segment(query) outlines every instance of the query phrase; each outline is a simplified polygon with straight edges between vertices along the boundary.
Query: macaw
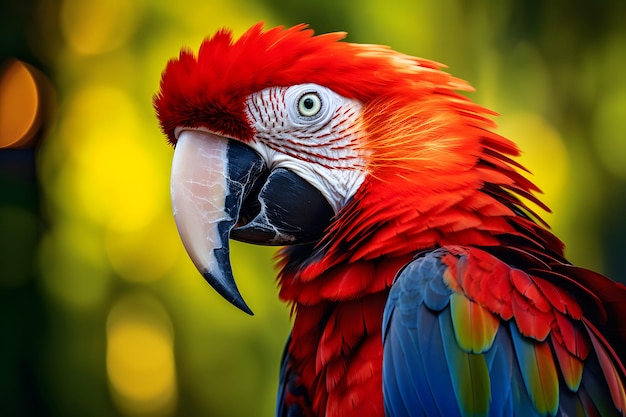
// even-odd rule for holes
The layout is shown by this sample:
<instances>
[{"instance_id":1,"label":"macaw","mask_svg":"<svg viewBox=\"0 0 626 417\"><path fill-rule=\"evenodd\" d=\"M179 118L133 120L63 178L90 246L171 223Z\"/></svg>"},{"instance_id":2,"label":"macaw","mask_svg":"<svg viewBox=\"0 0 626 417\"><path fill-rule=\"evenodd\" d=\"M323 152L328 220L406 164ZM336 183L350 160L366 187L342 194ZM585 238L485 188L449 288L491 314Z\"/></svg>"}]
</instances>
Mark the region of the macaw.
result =
<instances>
[{"instance_id":1,"label":"macaw","mask_svg":"<svg viewBox=\"0 0 626 417\"><path fill-rule=\"evenodd\" d=\"M564 258L564 245L525 201L531 201L548 210L535 195L539 191L514 159L520 152L515 144L495 132L494 114L464 96L472 87L442 70L442 64L402 54L384 46L345 42L345 32L316 35L305 25L265 29L258 23L237 39L225 28L203 41L197 54L186 48L167 64L153 102L162 130L174 148L171 178L171 195L175 220L183 245L200 273L219 294L243 311L252 314L235 284L229 258L229 238L254 244L283 246L277 256L279 296L292 307L293 327L282 358L276 416L626 416L626 287L594 272L573 265Z\"/></svg>"}]
</instances>

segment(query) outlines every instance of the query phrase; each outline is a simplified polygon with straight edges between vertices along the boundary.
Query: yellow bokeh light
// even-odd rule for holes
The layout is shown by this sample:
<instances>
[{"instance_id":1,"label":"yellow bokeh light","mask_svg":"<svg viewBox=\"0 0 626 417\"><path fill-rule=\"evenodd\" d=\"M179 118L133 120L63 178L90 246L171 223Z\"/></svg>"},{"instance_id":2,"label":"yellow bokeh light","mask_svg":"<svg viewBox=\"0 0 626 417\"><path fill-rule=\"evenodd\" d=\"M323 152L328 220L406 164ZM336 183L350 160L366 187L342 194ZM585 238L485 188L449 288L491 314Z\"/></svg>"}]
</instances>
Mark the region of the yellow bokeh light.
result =
<instances>
[{"instance_id":1,"label":"yellow bokeh light","mask_svg":"<svg viewBox=\"0 0 626 417\"><path fill-rule=\"evenodd\" d=\"M106 365L113 398L120 411L129 416L139 416L164 417L173 414L177 400L176 370L173 349L173 330L169 315L158 300L145 294L136 294L127 296L114 305L107 318L107 342Z\"/></svg>"},{"instance_id":2,"label":"yellow bokeh light","mask_svg":"<svg viewBox=\"0 0 626 417\"><path fill-rule=\"evenodd\" d=\"M568 177L569 163L569 156L563 140L558 131L543 118L538 115L529 113L517 113L501 118L498 132L515 141L521 149L522 154L519 160L531 173L525 175L542 190L543 194L538 197L556 213L560 212L558 205L563 203L563 195L564 185ZM544 219L550 219L548 223L555 223L556 218L545 212L534 204L529 202L530 206Z\"/></svg>"},{"instance_id":3,"label":"yellow bokeh light","mask_svg":"<svg viewBox=\"0 0 626 417\"><path fill-rule=\"evenodd\" d=\"M119 231L111 228L107 231L105 243L109 261L114 269L121 277L134 282L150 282L161 278L173 269L174 265L181 253L181 246L171 213L169 211L160 216L153 222L146 227L135 231Z\"/></svg>"},{"instance_id":4,"label":"yellow bokeh light","mask_svg":"<svg viewBox=\"0 0 626 417\"><path fill-rule=\"evenodd\" d=\"M136 230L147 226L163 208L164 202L168 200L168 172L161 164L154 150L144 142L144 133L140 127L137 107L125 91L105 86L94 86L79 91L70 102L69 110L62 127L62 137L73 163L64 165L63 169L71 171L66 178L76 195L72 202L78 201L81 210L93 221L118 230Z\"/></svg>"},{"instance_id":5,"label":"yellow bokeh light","mask_svg":"<svg viewBox=\"0 0 626 417\"><path fill-rule=\"evenodd\" d=\"M94 219L118 230L134 230L144 226L153 219L162 206L163 201L161 188L167 190L167 181L157 182L161 176L158 168L145 150L131 140L119 137L112 137L103 132L93 134L100 137L84 145L80 163L80 175L75 178L79 200L86 212L92 215Z\"/></svg>"},{"instance_id":6,"label":"yellow bokeh light","mask_svg":"<svg viewBox=\"0 0 626 417\"><path fill-rule=\"evenodd\" d=\"M73 0L65 0L62 6L60 16L62 30L68 42L79 54L91 55L105 53L116 49L127 41L136 28L143 11L143 5L141 1L110 0L95 0L91 1Z\"/></svg>"}]
</instances>

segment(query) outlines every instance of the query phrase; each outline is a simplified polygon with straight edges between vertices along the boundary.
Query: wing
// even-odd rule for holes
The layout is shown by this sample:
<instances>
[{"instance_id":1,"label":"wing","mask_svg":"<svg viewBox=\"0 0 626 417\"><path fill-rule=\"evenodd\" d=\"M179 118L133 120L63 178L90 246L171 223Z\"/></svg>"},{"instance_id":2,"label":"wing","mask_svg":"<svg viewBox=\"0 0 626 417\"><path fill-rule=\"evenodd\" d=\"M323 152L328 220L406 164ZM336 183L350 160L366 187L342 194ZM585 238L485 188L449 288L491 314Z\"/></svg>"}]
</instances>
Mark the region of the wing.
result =
<instances>
[{"instance_id":1,"label":"wing","mask_svg":"<svg viewBox=\"0 0 626 417\"><path fill-rule=\"evenodd\" d=\"M561 272L528 254L498 253L499 258L483 249L449 246L419 256L399 273L393 286L384 313L384 335L383 390L387 416L493 416L511 415L534 416L625 416L626 408L624 358L617 353L624 345L611 344L597 323L602 321L602 315L620 303L606 307L602 299L572 277L565 274L566 265ZM626 288L600 276L593 277L596 291L614 289L608 299L621 300L620 316L614 318L613 328L623 330L626 325L625 308ZM515 259L531 268L523 270L512 267L509 259Z\"/></svg>"}]
</instances>

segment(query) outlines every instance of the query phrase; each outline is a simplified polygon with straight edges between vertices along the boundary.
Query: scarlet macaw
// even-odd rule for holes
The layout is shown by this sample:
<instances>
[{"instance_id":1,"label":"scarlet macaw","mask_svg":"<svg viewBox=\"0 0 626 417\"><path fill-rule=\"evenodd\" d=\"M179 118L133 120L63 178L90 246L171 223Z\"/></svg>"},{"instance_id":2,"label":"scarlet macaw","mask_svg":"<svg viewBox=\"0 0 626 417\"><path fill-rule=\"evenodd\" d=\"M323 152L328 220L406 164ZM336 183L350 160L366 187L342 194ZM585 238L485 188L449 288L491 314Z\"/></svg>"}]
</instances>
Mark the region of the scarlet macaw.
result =
<instances>
[{"instance_id":1,"label":"scarlet macaw","mask_svg":"<svg viewBox=\"0 0 626 417\"><path fill-rule=\"evenodd\" d=\"M277 416L335 416L626 415L626 287L593 272L573 266L563 256L563 245L519 197L544 205L532 194L539 190L523 174L524 168L512 159L520 153L515 144L494 132L493 113L458 93L472 90L466 83L442 71L436 62L400 54L386 47L343 42L344 33L317 35L304 25L266 30L258 23L235 41L226 29L203 42L197 55L186 49L166 65L154 104L163 132L175 147L171 181L173 208L179 233L191 259L207 281L226 299L245 312L251 313L235 285L229 259L229 238L256 244L280 245L278 278L281 299L291 304L295 322L281 363Z\"/></svg>"}]
</instances>

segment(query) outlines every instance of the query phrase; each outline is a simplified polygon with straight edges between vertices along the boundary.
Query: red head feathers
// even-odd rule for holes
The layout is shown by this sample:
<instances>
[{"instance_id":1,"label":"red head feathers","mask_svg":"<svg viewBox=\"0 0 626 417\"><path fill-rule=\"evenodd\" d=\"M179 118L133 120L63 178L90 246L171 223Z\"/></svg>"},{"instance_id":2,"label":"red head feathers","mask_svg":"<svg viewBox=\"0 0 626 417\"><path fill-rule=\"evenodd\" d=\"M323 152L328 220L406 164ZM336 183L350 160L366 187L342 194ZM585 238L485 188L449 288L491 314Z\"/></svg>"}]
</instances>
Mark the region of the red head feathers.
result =
<instances>
[{"instance_id":1,"label":"red head feathers","mask_svg":"<svg viewBox=\"0 0 626 417\"><path fill-rule=\"evenodd\" d=\"M279 27L263 31L261 22L251 28L235 42L230 31L222 30L202 43L197 56L188 50L182 50L178 59L169 62L163 74L159 92L153 100L163 129L171 142L175 142L174 129L181 124L191 127L204 126L215 132L243 140L250 139L252 133L244 112L244 98L252 93L268 87L312 83L323 85L348 98L355 98L365 103L382 95L446 89L469 90L469 85L438 70L438 63L405 55L379 45L366 45L338 42L346 36L341 32L314 36L312 30L301 24L287 29Z\"/></svg>"},{"instance_id":2,"label":"red head feathers","mask_svg":"<svg viewBox=\"0 0 626 417\"><path fill-rule=\"evenodd\" d=\"M246 114L245 101L249 95L269 87L314 83L322 85L345 97L359 100L362 104L363 140L355 144L366 155L369 175L358 196L337 217L325 240L328 262L339 262L346 254L336 244L360 246L361 239L368 237L370 244L352 252L355 258L376 256L383 246L388 253L398 249L409 251L433 245L473 243L497 244L496 235L517 233L508 221L523 224L537 240L562 255L562 244L549 233L515 212L529 210L515 195L521 195L541 205L532 193L538 189L516 170L521 167L506 156L520 154L515 144L491 131L495 126L490 111L472 102L457 92L472 90L468 84L440 70L440 64L400 53L384 46L357 44L340 41L346 36L342 32L316 35L305 24L288 28L278 27L264 31L261 22L247 31L236 41L229 30L221 30L203 42L197 55L184 48L178 58L170 61L163 73L159 92L153 100L163 130L171 143L176 143L175 127L202 127L219 134L248 142L255 134ZM411 227L411 238L419 247L407 247L405 236L396 229L388 236L389 217L414 219L431 212L428 223L415 227L414 221L405 221L402 226ZM473 227L472 216L477 210L483 213L484 230ZM377 208L381 200L396 208L384 215ZM321 267L328 267L329 263L320 262Z\"/></svg>"},{"instance_id":3,"label":"red head feathers","mask_svg":"<svg viewBox=\"0 0 626 417\"><path fill-rule=\"evenodd\" d=\"M314 36L313 31L303 24L288 28L279 27L263 31L262 24L256 24L235 41L230 31L222 30L203 42L197 55L185 48L178 58L169 62L163 74L159 92L153 100L163 130L172 144L176 142L174 131L177 126L202 127L219 134L246 142L252 140L254 131L246 115L245 100L251 94L269 87L314 83L326 86L342 96L359 100L363 104L362 117L364 140L357 144L367 157L369 177L359 195L344 211L350 211L350 215L339 216L326 238L350 245L354 236L380 235L380 244L391 252L397 244L405 250L420 249L407 247L401 233L394 229L393 238L398 242L388 242L385 233L388 218L352 206L360 204L376 210L378 200L387 200L387 194L398 200L394 211L387 214L399 218L412 218L433 210L444 218L411 231L424 236L412 239L423 247L438 244L477 242L484 244L495 244L494 235L513 232L512 226L503 223L503 217L526 224L527 220L514 214L514 210L527 208L514 195L521 195L541 204L532 194L537 188L516 171L518 165L505 155L519 155L514 143L490 131L495 125L489 117L494 114L456 92L472 90L468 84L440 70L440 65L435 62L402 54L384 46L356 44L341 41L346 33L332 33ZM468 220L477 209L497 220L497 224L478 232ZM550 233L531 225L547 245L561 255L563 246ZM356 256L372 256L378 253L377 244L356 252ZM449 230L440 237L435 231L442 221ZM486 194L501 202L497 211L490 209L493 200ZM328 254L339 250L331 242ZM485 188L486 193L474 193Z\"/></svg>"}]
</instances>

